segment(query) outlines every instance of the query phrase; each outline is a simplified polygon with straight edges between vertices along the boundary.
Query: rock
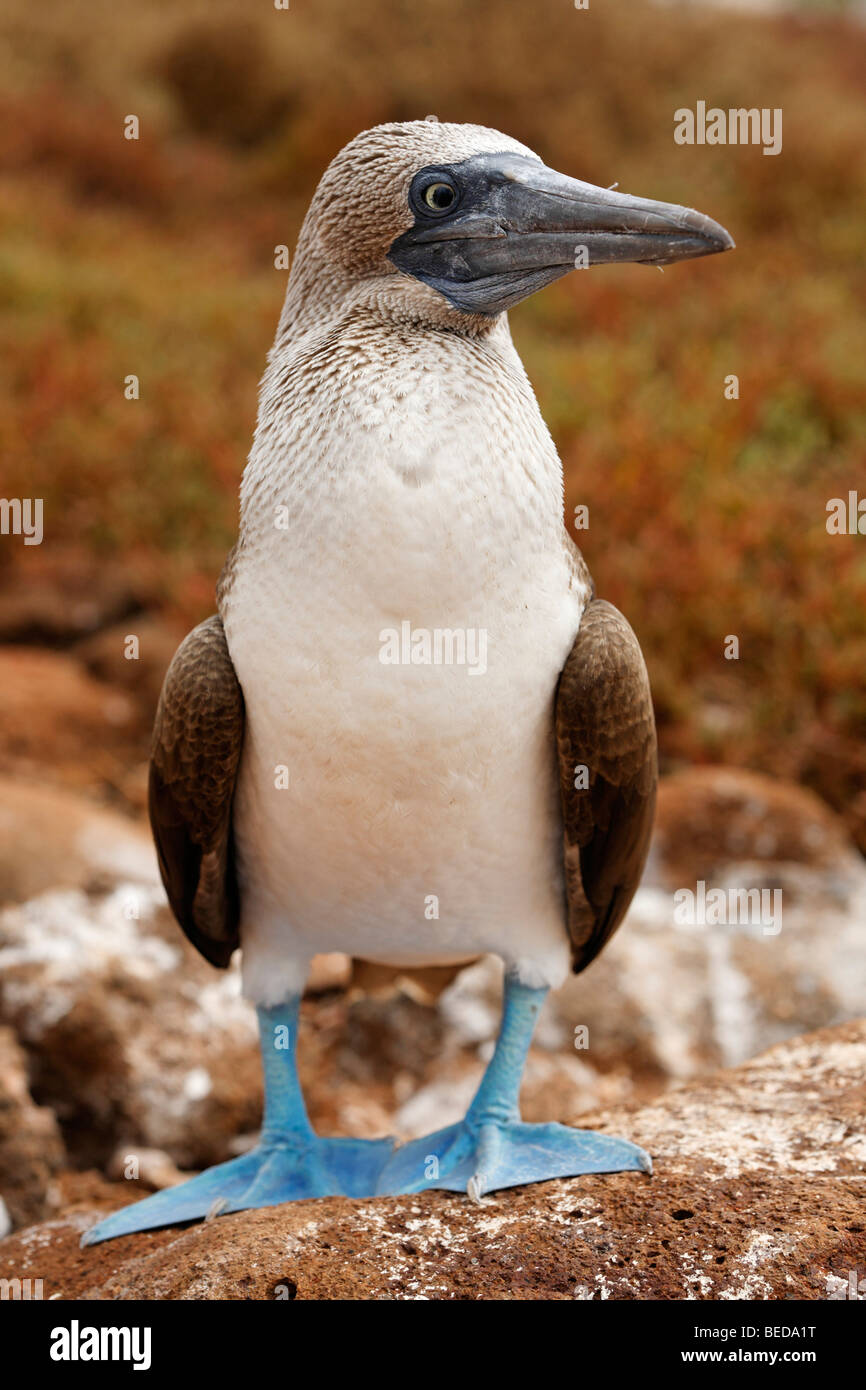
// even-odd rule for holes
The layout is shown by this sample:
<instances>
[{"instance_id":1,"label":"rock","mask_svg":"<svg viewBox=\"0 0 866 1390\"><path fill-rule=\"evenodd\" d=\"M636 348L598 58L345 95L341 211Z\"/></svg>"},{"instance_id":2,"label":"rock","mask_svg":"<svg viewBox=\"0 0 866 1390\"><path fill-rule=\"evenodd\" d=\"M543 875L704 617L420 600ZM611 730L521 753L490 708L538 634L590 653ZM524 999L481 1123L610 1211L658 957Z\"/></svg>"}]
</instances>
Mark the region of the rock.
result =
<instances>
[{"instance_id":1,"label":"rock","mask_svg":"<svg viewBox=\"0 0 866 1390\"><path fill-rule=\"evenodd\" d=\"M76 644L72 651L92 676L107 684L123 688L138 703L143 718L152 724L165 673L176 650L186 634L184 629L169 625L159 618L144 614L129 616L124 622L107 627Z\"/></svg>"},{"instance_id":2,"label":"rock","mask_svg":"<svg viewBox=\"0 0 866 1390\"><path fill-rule=\"evenodd\" d=\"M468 966L464 964L415 968L395 967L367 961L352 959L350 985L365 993L376 994L384 998L398 989L423 1002L434 1002Z\"/></svg>"},{"instance_id":3,"label":"rock","mask_svg":"<svg viewBox=\"0 0 866 1390\"><path fill-rule=\"evenodd\" d=\"M52 782L81 787L105 786L122 789L134 766L147 758L151 725L125 690L95 680L78 660L70 655L24 647L0 648L0 773L25 778L35 785Z\"/></svg>"},{"instance_id":4,"label":"rock","mask_svg":"<svg viewBox=\"0 0 866 1390\"><path fill-rule=\"evenodd\" d=\"M112 1156L107 1165L106 1170L108 1177L115 1180L135 1180L152 1190L159 1190L176 1185L184 1180L189 1175L182 1172L163 1150L138 1147L135 1153L130 1153L127 1146L120 1146Z\"/></svg>"},{"instance_id":5,"label":"rock","mask_svg":"<svg viewBox=\"0 0 866 1390\"><path fill-rule=\"evenodd\" d=\"M844 822L813 793L799 785L744 770L719 767L696 767L662 779L660 786L650 877L673 889L702 877L708 880L742 862L763 863L770 867L794 863L823 877L828 892L832 897L860 860L852 846Z\"/></svg>"},{"instance_id":6,"label":"rock","mask_svg":"<svg viewBox=\"0 0 866 1390\"><path fill-rule=\"evenodd\" d=\"M151 856L151 880L117 876L109 887L88 892L75 888L52 890L0 913L0 1020L13 1028L28 1053L37 1094L55 1109L75 1163L105 1164L117 1146L166 1150L180 1167L194 1168L226 1158L231 1138L258 1125L261 1105L260 1072L253 1010L241 999L239 973L216 973L189 947L169 914Z\"/></svg>"},{"instance_id":7,"label":"rock","mask_svg":"<svg viewBox=\"0 0 866 1390\"><path fill-rule=\"evenodd\" d=\"M0 642L7 644L65 644L139 610L152 597L153 583L142 575L132 584L129 564L115 564L86 556L79 547L67 551L56 543L26 550L26 578L23 570L6 583L0 595Z\"/></svg>"},{"instance_id":8,"label":"rock","mask_svg":"<svg viewBox=\"0 0 866 1390\"><path fill-rule=\"evenodd\" d=\"M313 958L306 987L307 994L315 995L345 989L350 983L352 972L351 958L339 952L319 954Z\"/></svg>"},{"instance_id":9,"label":"rock","mask_svg":"<svg viewBox=\"0 0 866 1390\"><path fill-rule=\"evenodd\" d=\"M589 1030L588 1060L603 1071L626 1062L640 1086L689 1077L721 1065L734 1065L789 1036L859 1016L866 993L866 866L850 842L842 822L813 795L797 786L749 773L709 767L662 780L655 838L644 882L620 931L586 974L570 981L551 1006L567 1031L584 1024ZM676 890L695 889L701 879L708 887L780 890L781 930L747 922L710 926L682 926L674 920Z\"/></svg>"},{"instance_id":10,"label":"rock","mask_svg":"<svg viewBox=\"0 0 866 1390\"><path fill-rule=\"evenodd\" d=\"M125 878L157 884L155 857L150 836L144 827L113 811L109 811L68 790L0 776L0 903L21 902L51 888L94 888L101 884L108 886Z\"/></svg>"},{"instance_id":11,"label":"rock","mask_svg":"<svg viewBox=\"0 0 866 1390\"><path fill-rule=\"evenodd\" d=\"M626 1135L651 1149L656 1173L589 1176L496 1193L477 1205L460 1195L441 1193L363 1201L330 1198L223 1216L205 1224L140 1234L82 1250L79 1236L105 1211L131 1197L129 1185L113 1186L88 1177L67 1185L61 1217L11 1236L0 1245L0 1278L43 1278L44 1297L91 1299L691 1299L824 1299L845 1290L866 1261L864 1090L866 1022L793 1039L735 1070L684 1087L647 1106L618 1108L586 1117L594 1128Z\"/></svg>"},{"instance_id":12,"label":"rock","mask_svg":"<svg viewBox=\"0 0 866 1390\"><path fill-rule=\"evenodd\" d=\"M65 1164L64 1146L55 1117L51 1110L36 1105L29 1092L26 1056L9 1029L0 1027L0 1201L11 1225L18 1226L31 1223L45 1216L49 1206L49 1191L52 1180Z\"/></svg>"},{"instance_id":13,"label":"rock","mask_svg":"<svg viewBox=\"0 0 866 1390\"><path fill-rule=\"evenodd\" d=\"M260 1123L261 1079L254 1009L241 998L237 963L226 973L214 970L190 947L167 908L148 828L66 791L0 779L0 898L14 903L0 912L0 1021L13 1029L26 1052L40 1099L55 1108L74 1162L109 1166L118 1147L137 1159L143 1180L162 1186L164 1179L145 1172L148 1150L164 1151L168 1162L181 1168L200 1167L230 1157ZM357 1121L363 1134L387 1130L392 1102L391 1081L368 1090L369 1068L348 1092L338 1090L347 1017L353 1012L346 1001L335 1016L330 996L350 980L349 958L338 954L313 958L310 993L324 995L320 1007L312 1002L305 1019L304 1079L312 1094L312 1112L351 1133ZM376 1024L364 1034L371 1065L394 1029ZM404 1027L407 1007L395 999L388 1007Z\"/></svg>"}]
</instances>

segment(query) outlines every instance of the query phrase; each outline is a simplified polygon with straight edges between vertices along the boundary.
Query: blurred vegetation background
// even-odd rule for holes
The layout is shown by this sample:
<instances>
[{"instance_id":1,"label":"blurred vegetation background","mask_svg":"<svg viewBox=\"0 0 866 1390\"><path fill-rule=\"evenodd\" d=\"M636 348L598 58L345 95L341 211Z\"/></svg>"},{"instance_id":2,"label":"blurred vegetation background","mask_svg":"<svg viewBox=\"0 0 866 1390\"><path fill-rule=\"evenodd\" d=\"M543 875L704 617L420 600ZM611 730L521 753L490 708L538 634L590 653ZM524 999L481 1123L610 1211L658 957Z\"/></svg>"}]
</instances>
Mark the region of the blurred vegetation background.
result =
<instances>
[{"instance_id":1,"label":"blurred vegetation background","mask_svg":"<svg viewBox=\"0 0 866 1390\"><path fill-rule=\"evenodd\" d=\"M274 270L274 246L294 243L307 202L326 163L356 131L382 121L436 116L498 127L533 147L549 164L585 180L700 208L730 228L739 246L733 255L668 270L611 266L565 279L511 314L512 330L565 463L567 519L579 502L590 506L590 529L577 535L601 594L625 609L648 656L666 769L690 762L727 762L799 779L825 796L866 848L866 537L827 535L825 503L857 487L866 496L866 256L866 30L856 15L830 5L765 15L719 7L598 0L577 11L569 0L524 4L503 0L291 0L290 10L236 0L69 1L56 7L5 0L0 65L0 298L3 388L0 494L45 498L45 544L0 546L0 585L76 595L121 572L137 607L191 625L213 609L213 584L235 533L238 480L254 426L257 386L284 294L285 273ZM784 109L784 151L674 144L674 110L696 104ZM37 621L15 630L19 643L45 639ZM740 661L723 659L726 634L740 636ZM124 377L140 376L141 400L124 400ZM140 117L140 140L122 138L127 114ZM727 374L739 376L740 400L724 399Z\"/></svg>"}]
</instances>

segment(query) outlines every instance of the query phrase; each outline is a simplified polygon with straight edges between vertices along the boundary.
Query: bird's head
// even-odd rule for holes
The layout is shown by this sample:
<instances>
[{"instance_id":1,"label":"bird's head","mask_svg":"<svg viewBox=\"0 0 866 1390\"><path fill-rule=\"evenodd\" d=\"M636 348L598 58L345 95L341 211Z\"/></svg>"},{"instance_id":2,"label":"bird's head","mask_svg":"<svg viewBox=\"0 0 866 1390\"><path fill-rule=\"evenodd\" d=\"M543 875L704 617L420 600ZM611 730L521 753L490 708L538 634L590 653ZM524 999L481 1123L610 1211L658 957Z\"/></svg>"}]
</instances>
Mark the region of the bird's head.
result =
<instances>
[{"instance_id":1,"label":"bird's head","mask_svg":"<svg viewBox=\"0 0 866 1390\"><path fill-rule=\"evenodd\" d=\"M698 211L595 186L551 170L528 148L492 129L470 125L441 123L431 120L381 125L359 135L336 156L321 180L304 225L295 265L301 291L313 289L312 276L330 281L332 299L351 289L396 313L480 328L516 303L577 267L627 261L664 265L729 249L735 244L725 228Z\"/></svg>"}]
</instances>

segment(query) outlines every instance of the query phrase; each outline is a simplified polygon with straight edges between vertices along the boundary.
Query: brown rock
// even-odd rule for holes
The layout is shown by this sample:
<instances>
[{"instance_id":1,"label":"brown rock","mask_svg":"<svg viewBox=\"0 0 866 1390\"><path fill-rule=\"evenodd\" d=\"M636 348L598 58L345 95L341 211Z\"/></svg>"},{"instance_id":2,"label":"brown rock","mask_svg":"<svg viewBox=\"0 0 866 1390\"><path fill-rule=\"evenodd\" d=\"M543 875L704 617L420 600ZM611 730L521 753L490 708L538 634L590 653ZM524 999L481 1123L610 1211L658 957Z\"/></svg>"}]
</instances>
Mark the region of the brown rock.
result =
<instances>
[{"instance_id":1,"label":"brown rock","mask_svg":"<svg viewBox=\"0 0 866 1390\"><path fill-rule=\"evenodd\" d=\"M797 784L740 769L710 766L692 768L665 778L660 782L652 858L659 880L672 889L701 878L708 880L735 863L795 864L831 875L845 871L854 853L844 822L815 794Z\"/></svg>"},{"instance_id":2,"label":"brown rock","mask_svg":"<svg viewBox=\"0 0 866 1390\"><path fill-rule=\"evenodd\" d=\"M9 1029L0 1028L0 1195L15 1226L29 1224L44 1217L49 1207L48 1197L51 1181L65 1163L64 1146L54 1114L48 1109L35 1105L28 1089L27 1058Z\"/></svg>"},{"instance_id":3,"label":"brown rock","mask_svg":"<svg viewBox=\"0 0 866 1390\"><path fill-rule=\"evenodd\" d=\"M153 884L157 883L155 854L148 829L115 812L100 807L72 791L48 785L0 776L0 904L23 901L50 888L74 887L83 889L125 877Z\"/></svg>"},{"instance_id":4,"label":"brown rock","mask_svg":"<svg viewBox=\"0 0 866 1390\"><path fill-rule=\"evenodd\" d=\"M129 1146L120 1146L111 1157L107 1166L107 1176L112 1179L125 1181L133 1179L151 1190L159 1190L179 1184L189 1175L180 1170L164 1150L137 1147L134 1152L130 1152Z\"/></svg>"},{"instance_id":5,"label":"brown rock","mask_svg":"<svg viewBox=\"0 0 866 1390\"><path fill-rule=\"evenodd\" d=\"M341 990L347 987L351 978L352 970L351 958L340 952L332 952L318 955L313 958L306 987L307 994L313 995L326 993L335 990Z\"/></svg>"},{"instance_id":6,"label":"brown rock","mask_svg":"<svg viewBox=\"0 0 866 1390\"><path fill-rule=\"evenodd\" d=\"M142 613L97 632L75 645L74 654L85 666L90 675L109 685L121 687L136 701L143 718L152 723L166 670L178 646L185 635L184 630L169 625L162 620Z\"/></svg>"},{"instance_id":7,"label":"brown rock","mask_svg":"<svg viewBox=\"0 0 866 1390\"><path fill-rule=\"evenodd\" d=\"M105 1164L118 1145L166 1150L180 1167L195 1168L227 1157L231 1139L259 1124L261 1087L254 1013L241 999L238 972L216 973L187 944L166 909L161 885L118 875L109 887L88 893L78 889L54 890L0 912L0 1020L13 1028L28 1053L38 1095L54 1107L75 1162Z\"/></svg>"},{"instance_id":8,"label":"brown rock","mask_svg":"<svg viewBox=\"0 0 866 1390\"><path fill-rule=\"evenodd\" d=\"M0 640L4 643L26 643L65 644L120 619L122 615L140 611L142 603L150 597L150 586L141 580L134 585L130 585L128 566L117 566L83 555L80 546L64 553L62 544L28 549L19 555L19 572L16 577L14 567L0 593Z\"/></svg>"},{"instance_id":9,"label":"brown rock","mask_svg":"<svg viewBox=\"0 0 866 1390\"><path fill-rule=\"evenodd\" d=\"M25 647L0 648L0 773L29 777L35 785L48 781L84 786L121 786L131 766L147 757L151 720L143 718L136 704L124 690L93 679L78 660L70 655Z\"/></svg>"},{"instance_id":10,"label":"brown rock","mask_svg":"<svg viewBox=\"0 0 866 1390\"><path fill-rule=\"evenodd\" d=\"M866 865L851 844L843 824L817 797L793 784L737 770L700 768L662 780L657 825L646 876L620 931L588 973L569 982L550 1005L567 1028L587 1025L590 1039L589 1059L603 1070L626 1063L643 1084L682 1079L723 1065L732 1066L790 1036L857 1017L866 994ZM674 920L675 893L682 888L695 892L699 881L724 890L757 888L779 893L780 925L737 920L717 925L680 925Z\"/></svg>"},{"instance_id":11,"label":"brown rock","mask_svg":"<svg viewBox=\"0 0 866 1390\"><path fill-rule=\"evenodd\" d=\"M731 1072L683 1088L646 1107L612 1110L586 1118L595 1128L627 1135L651 1149L656 1166L653 1178L632 1174L583 1177L497 1193L476 1206L463 1196L440 1193L359 1201L331 1198L224 1216L208 1223L136 1235L82 1250L79 1236L98 1216L132 1195L127 1184L111 1189L92 1180L70 1191L63 1217L0 1242L0 1278L43 1278L45 1297L96 1299L726 1299L824 1299L847 1287L850 1274L866 1263L863 1076L866 1063L866 1024L860 1023L796 1039Z\"/></svg>"}]
</instances>

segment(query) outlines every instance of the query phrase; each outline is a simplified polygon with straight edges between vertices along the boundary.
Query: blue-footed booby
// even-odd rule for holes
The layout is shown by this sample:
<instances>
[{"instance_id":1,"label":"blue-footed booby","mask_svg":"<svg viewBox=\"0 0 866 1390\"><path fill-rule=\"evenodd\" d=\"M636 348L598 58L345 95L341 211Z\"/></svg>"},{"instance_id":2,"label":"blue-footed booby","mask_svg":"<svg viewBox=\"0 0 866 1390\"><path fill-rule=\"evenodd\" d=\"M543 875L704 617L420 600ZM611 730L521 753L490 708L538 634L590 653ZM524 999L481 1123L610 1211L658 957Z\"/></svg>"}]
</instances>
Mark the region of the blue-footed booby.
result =
<instances>
[{"instance_id":1,"label":"blue-footed booby","mask_svg":"<svg viewBox=\"0 0 866 1390\"><path fill-rule=\"evenodd\" d=\"M642 874L651 829L657 776L655 727L647 672L637 640L620 612L596 596L585 562L562 526L562 466L509 333L506 310L580 264L633 261L662 265L733 246L725 229L699 212L599 188L552 171L530 149L490 128L420 121L379 126L356 137L326 169L303 224L273 349L262 381L256 434L242 481L239 537L219 583L218 611L186 637L168 669L156 719L150 778L150 816L167 897L183 930L207 960L223 968L240 945L245 992L258 1008L265 1087L264 1129L254 1150L108 1217L87 1233L86 1242L210 1215L320 1195L371 1196L442 1188L471 1194L556 1177L651 1167L648 1155L625 1139L520 1119L518 1095L525 1058L545 993L593 960L622 920ZM407 969L464 962L494 952L505 964L501 1034L475 1098L462 1122L407 1144L317 1136L306 1114L295 1062L300 1000L312 955L330 950Z\"/></svg>"}]
</instances>

